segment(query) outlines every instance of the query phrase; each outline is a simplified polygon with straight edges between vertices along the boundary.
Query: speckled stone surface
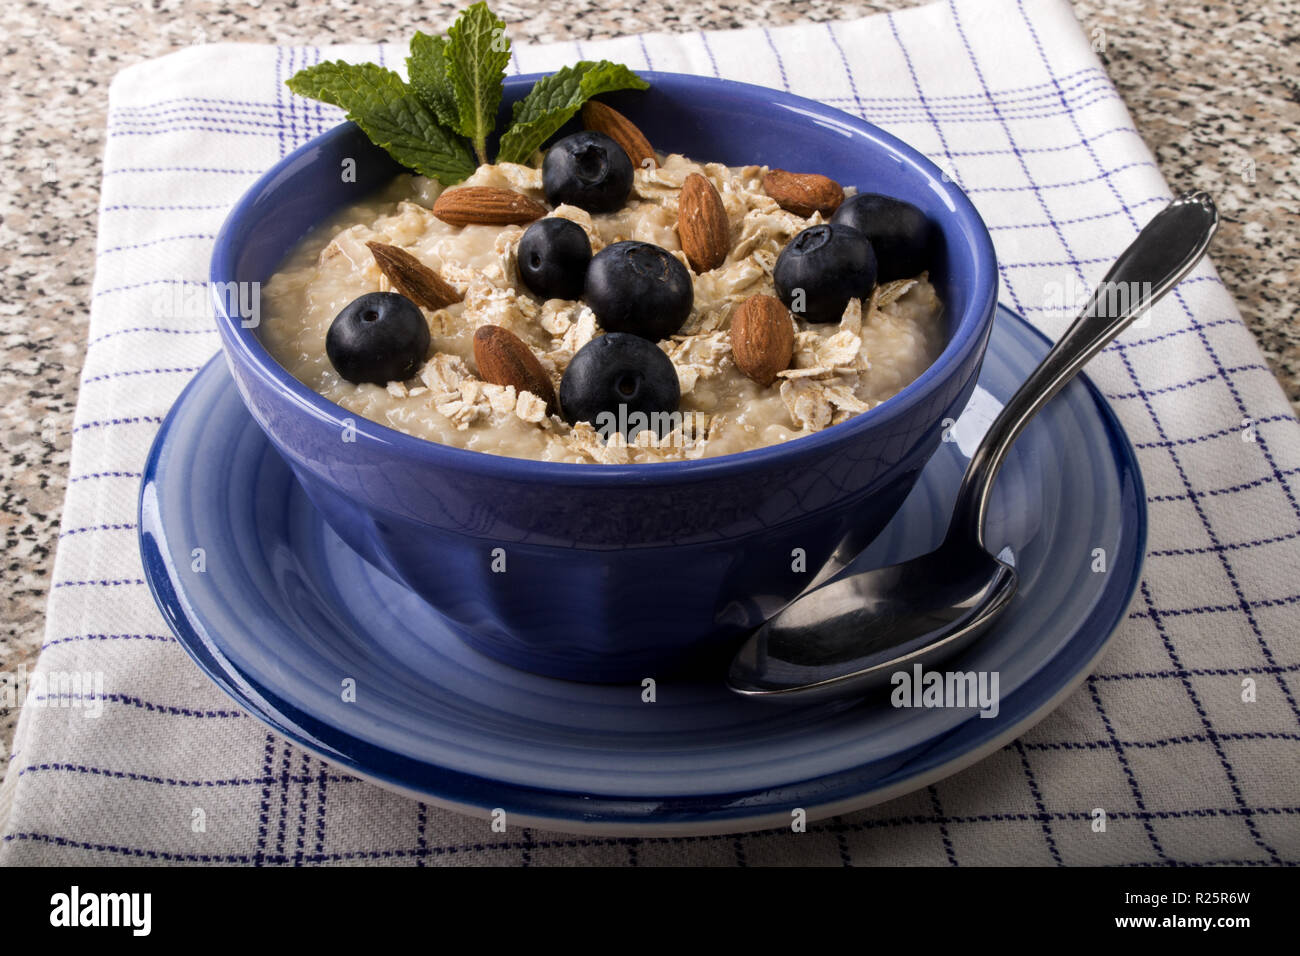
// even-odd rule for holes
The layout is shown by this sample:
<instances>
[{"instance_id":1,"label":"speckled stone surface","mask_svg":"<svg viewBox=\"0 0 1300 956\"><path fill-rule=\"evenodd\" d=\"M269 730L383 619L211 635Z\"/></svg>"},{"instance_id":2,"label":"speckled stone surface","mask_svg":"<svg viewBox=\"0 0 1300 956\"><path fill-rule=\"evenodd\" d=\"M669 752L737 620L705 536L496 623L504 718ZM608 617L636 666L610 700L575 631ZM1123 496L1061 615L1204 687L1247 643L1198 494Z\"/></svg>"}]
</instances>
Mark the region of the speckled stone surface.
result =
<instances>
[{"instance_id":1,"label":"speckled stone surface","mask_svg":"<svg viewBox=\"0 0 1300 956\"><path fill-rule=\"evenodd\" d=\"M403 39L418 27L444 27L462 3L404 0L370 4L337 0L312 4L226 3L219 0L145 0L128 4L93 0L25 0L0 8L3 55L0 220L0 439L4 443L0 511L5 553L0 578L0 672L33 666L42 638L43 613L66 483L71 424L85 342L96 233L96 210L109 80L122 67L195 43L225 41L322 44ZM1217 198L1225 220L1211 253L1293 403L1300 409L1300 329L1292 323L1291 295L1300 259L1300 32L1300 0L1269 0L1251 5L1164 3L1153 0L1074 0L1077 14L1174 189L1205 188ZM497 0L493 5L519 42L591 39L650 30L690 30L845 19L915 5L909 0L851 3L811 0L700 4L681 2ZM0 740L7 754L18 713L0 703Z\"/></svg>"}]
</instances>

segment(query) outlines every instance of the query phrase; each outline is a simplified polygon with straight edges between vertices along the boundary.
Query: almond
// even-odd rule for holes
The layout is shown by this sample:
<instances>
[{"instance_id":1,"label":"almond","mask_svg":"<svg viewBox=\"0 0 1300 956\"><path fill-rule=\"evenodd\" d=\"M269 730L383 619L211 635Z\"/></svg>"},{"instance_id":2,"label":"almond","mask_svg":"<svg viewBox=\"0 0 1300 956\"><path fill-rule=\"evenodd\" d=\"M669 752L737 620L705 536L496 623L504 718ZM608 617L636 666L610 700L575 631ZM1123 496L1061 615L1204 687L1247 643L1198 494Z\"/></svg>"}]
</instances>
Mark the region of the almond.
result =
<instances>
[{"instance_id":1,"label":"almond","mask_svg":"<svg viewBox=\"0 0 1300 956\"><path fill-rule=\"evenodd\" d=\"M762 386L769 386L776 378L778 373L788 368L793 357L794 341L794 329L789 311L776 297L763 294L755 294L744 300L734 313L731 325L732 350L737 367L748 377Z\"/></svg>"},{"instance_id":2,"label":"almond","mask_svg":"<svg viewBox=\"0 0 1300 956\"><path fill-rule=\"evenodd\" d=\"M432 212L436 217L449 224L459 226L475 224L499 225L528 223L545 216L548 210L540 203L516 191L505 188L482 186L452 188L443 192L435 201Z\"/></svg>"},{"instance_id":3,"label":"almond","mask_svg":"<svg viewBox=\"0 0 1300 956\"><path fill-rule=\"evenodd\" d=\"M546 403L548 415L558 411L558 400L550 378L529 346L505 327L490 325L479 326L474 335L473 348L480 377L486 382L503 386L513 386L517 392L530 392Z\"/></svg>"},{"instance_id":4,"label":"almond","mask_svg":"<svg viewBox=\"0 0 1300 956\"><path fill-rule=\"evenodd\" d=\"M779 169L772 169L764 176L764 189L783 209L805 218L818 211L824 216L830 216L844 200L844 190L837 182L823 175L808 173L794 173Z\"/></svg>"},{"instance_id":5,"label":"almond","mask_svg":"<svg viewBox=\"0 0 1300 956\"><path fill-rule=\"evenodd\" d=\"M422 263L413 255L397 247L370 240L367 245L381 271L389 280L394 289L423 308L435 311L462 300L462 295L430 268Z\"/></svg>"},{"instance_id":6,"label":"almond","mask_svg":"<svg viewBox=\"0 0 1300 956\"><path fill-rule=\"evenodd\" d=\"M679 198L678 231L682 248L696 274L707 272L722 264L730 250L730 224L720 196L711 182L700 173L692 173L685 180Z\"/></svg>"},{"instance_id":7,"label":"almond","mask_svg":"<svg viewBox=\"0 0 1300 956\"><path fill-rule=\"evenodd\" d=\"M625 115L600 102L590 99L582 108L582 120L585 128L607 135L620 145L628 155L634 167L654 168L657 164L657 159L654 151L646 137Z\"/></svg>"}]
</instances>

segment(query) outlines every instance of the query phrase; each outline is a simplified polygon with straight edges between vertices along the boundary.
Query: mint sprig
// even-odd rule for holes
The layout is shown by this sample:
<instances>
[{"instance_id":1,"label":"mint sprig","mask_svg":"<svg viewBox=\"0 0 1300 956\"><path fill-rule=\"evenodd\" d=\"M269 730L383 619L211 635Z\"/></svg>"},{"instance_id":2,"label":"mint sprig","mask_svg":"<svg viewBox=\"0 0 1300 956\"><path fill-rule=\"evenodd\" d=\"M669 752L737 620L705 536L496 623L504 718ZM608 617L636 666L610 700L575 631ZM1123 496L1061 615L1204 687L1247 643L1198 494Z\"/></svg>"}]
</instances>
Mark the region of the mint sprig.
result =
<instances>
[{"instance_id":1,"label":"mint sprig","mask_svg":"<svg viewBox=\"0 0 1300 956\"><path fill-rule=\"evenodd\" d=\"M409 83L393 72L375 64L321 63L300 71L287 81L292 92L341 107L375 144L385 149L398 162L447 186L460 182L473 173L477 163L488 163L487 141L495 125L510 56L510 42L505 35L505 24L481 1L464 10L443 37L416 32L406 61ZM622 89L647 89L649 84L624 66L605 61L582 61L537 81L528 95L514 105L510 127L501 136L497 161L524 163L593 96Z\"/></svg>"}]
</instances>

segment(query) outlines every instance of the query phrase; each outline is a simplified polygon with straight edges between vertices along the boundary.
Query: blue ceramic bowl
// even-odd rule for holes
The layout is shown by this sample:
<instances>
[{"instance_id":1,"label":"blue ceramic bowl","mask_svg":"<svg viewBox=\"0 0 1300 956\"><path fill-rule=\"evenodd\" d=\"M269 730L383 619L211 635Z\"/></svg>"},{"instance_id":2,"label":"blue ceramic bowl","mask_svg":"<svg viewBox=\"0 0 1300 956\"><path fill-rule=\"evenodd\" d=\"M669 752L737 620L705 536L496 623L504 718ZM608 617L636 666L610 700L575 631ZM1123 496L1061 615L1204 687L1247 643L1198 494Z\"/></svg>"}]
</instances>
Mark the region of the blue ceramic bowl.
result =
<instances>
[{"instance_id":1,"label":"blue ceramic bowl","mask_svg":"<svg viewBox=\"0 0 1300 956\"><path fill-rule=\"evenodd\" d=\"M488 455L421 440L353 415L304 386L281 367L220 294L215 296L222 343L243 401L331 526L370 562L426 599L476 648L507 663L546 675L589 681L635 681L711 662L807 586L835 554L855 553L880 531L898 508L941 439L943 419L959 415L974 386L993 321L997 286L995 255L986 227L966 196L917 151L865 122L819 103L760 87L701 77L645 71L651 90L611 98L660 150L733 165L758 164L826 174L847 185L904 199L922 208L940 228L944 243L931 274L946 308L948 345L938 360L899 395L841 425L778 446L706 460L621 466L546 463ZM213 284L264 282L305 233L400 170L353 125L344 123L278 162L236 205L217 239L211 266ZM503 116L537 76L507 79ZM343 159L356 159L357 184L340 181Z\"/></svg>"}]
</instances>

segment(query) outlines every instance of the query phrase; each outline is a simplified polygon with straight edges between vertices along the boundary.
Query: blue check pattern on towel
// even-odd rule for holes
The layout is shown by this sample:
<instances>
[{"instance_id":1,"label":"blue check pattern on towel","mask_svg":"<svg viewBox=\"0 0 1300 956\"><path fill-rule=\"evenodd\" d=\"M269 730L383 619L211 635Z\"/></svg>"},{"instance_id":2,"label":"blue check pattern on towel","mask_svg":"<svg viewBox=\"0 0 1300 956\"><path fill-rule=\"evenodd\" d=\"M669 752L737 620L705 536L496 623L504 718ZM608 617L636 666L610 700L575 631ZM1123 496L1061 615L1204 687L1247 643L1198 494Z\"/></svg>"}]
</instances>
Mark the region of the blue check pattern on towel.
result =
<instances>
[{"instance_id":1,"label":"blue check pattern on towel","mask_svg":"<svg viewBox=\"0 0 1300 956\"><path fill-rule=\"evenodd\" d=\"M0 863L198 863L311 864L343 861L421 864L1271 864L1300 862L1300 580L1300 428L1219 279L1207 263L1089 367L1137 445L1149 495L1151 533L1145 575L1126 621L1099 669L1050 719L972 769L881 806L791 832L667 840L577 838L532 830L493 834L485 823L395 796L340 772L268 732L210 685L168 633L143 584L134 529L139 473L157 426L183 385L218 347L209 319L175 308L168 319L150 313L160 293L201 293L211 242L231 203L279 157L339 121L338 111L289 96L283 80L321 58L402 60L399 48L274 48L226 45L195 48L123 71L111 91L90 337L76 418L70 478L40 669L105 672L101 717L88 721L69 708L25 707L0 795ZM961 0L845 23L519 48L512 71L550 70L578 58L607 57L636 67L708 74L772 86L827 102L883 126L927 153L968 191L991 228L1001 261L1002 299L1051 335L1170 192L1065 0ZM191 832L192 808L205 808L206 833ZM1094 832L1092 810L1105 808L1106 832Z\"/></svg>"}]
</instances>

